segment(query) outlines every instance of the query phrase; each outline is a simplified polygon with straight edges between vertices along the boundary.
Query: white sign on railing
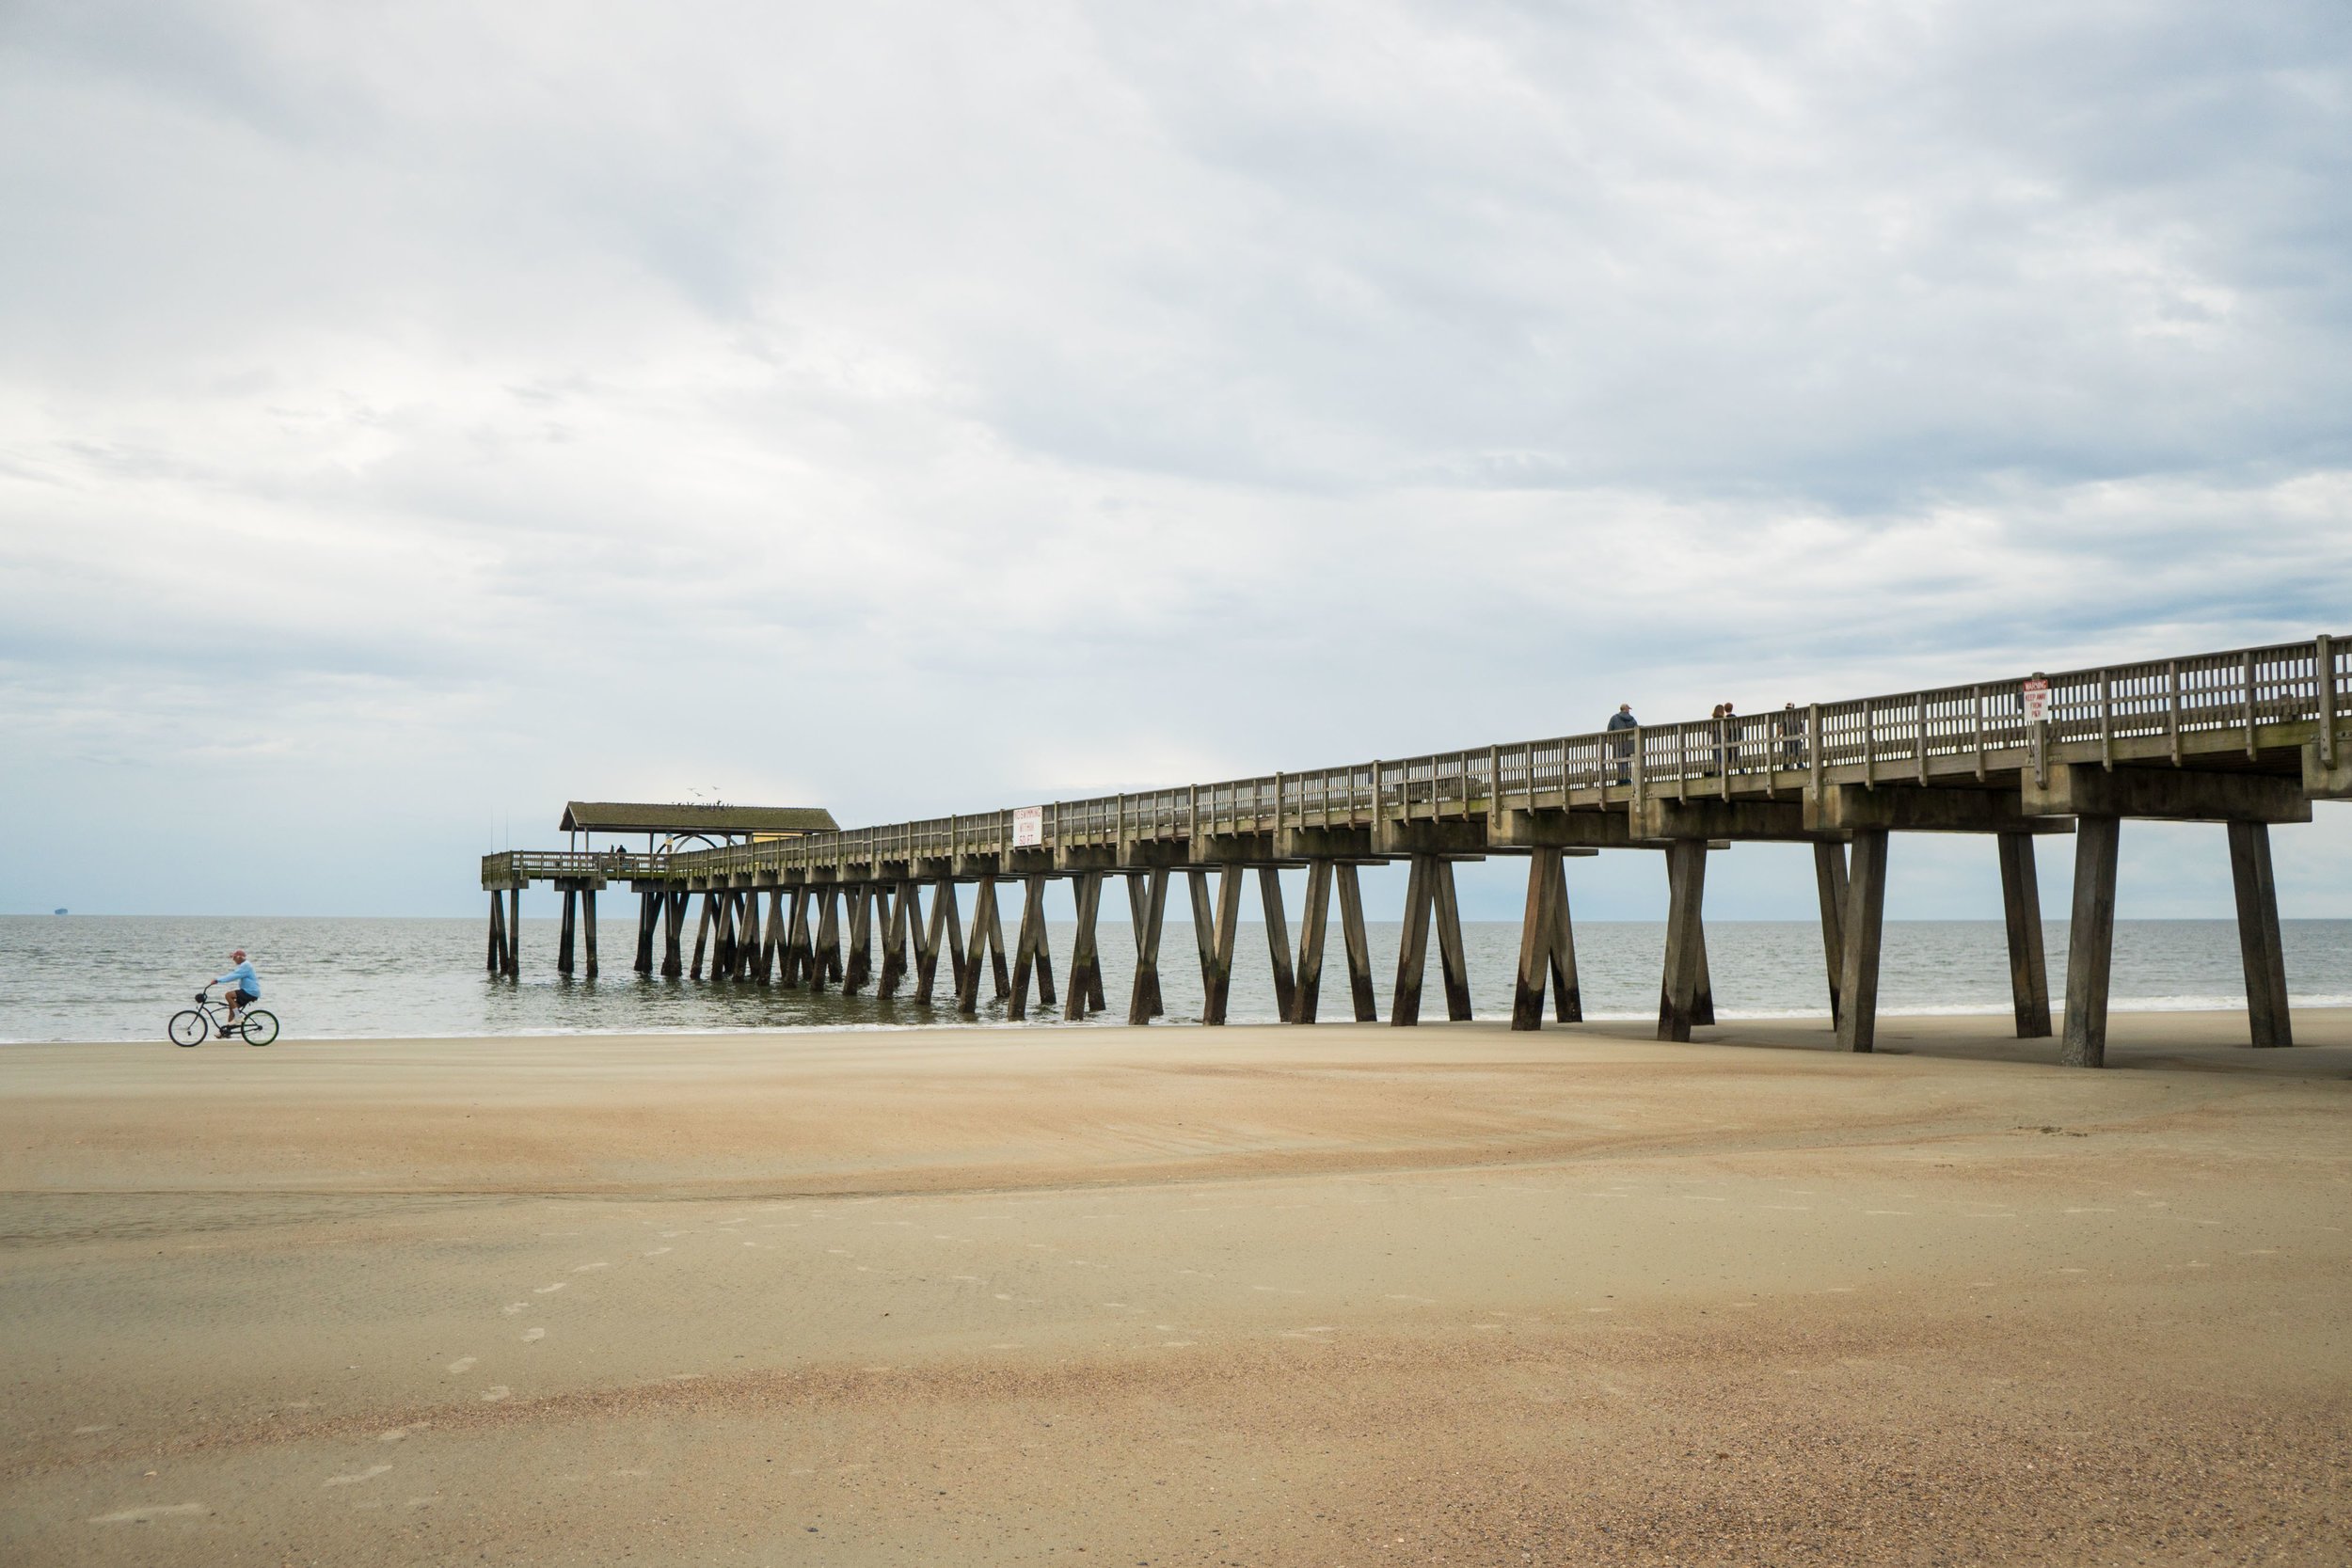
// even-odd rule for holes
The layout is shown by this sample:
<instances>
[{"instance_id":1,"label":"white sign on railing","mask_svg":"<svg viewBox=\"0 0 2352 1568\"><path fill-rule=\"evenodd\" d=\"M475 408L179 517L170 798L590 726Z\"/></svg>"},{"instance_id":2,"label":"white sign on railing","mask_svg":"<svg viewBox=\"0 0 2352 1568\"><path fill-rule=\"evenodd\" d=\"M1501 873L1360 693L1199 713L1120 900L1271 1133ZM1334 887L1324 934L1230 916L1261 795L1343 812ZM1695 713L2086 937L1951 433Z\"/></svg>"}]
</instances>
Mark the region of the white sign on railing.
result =
<instances>
[{"instance_id":1,"label":"white sign on railing","mask_svg":"<svg viewBox=\"0 0 2352 1568\"><path fill-rule=\"evenodd\" d=\"M2039 724L2047 720L2050 704L2050 689L2047 680L2033 676L2023 681L2021 690L2025 717L2027 722Z\"/></svg>"},{"instance_id":2,"label":"white sign on railing","mask_svg":"<svg viewBox=\"0 0 2352 1568\"><path fill-rule=\"evenodd\" d=\"M1040 807L1016 808L1013 814L1013 847L1040 847L1042 844L1043 808Z\"/></svg>"}]
</instances>

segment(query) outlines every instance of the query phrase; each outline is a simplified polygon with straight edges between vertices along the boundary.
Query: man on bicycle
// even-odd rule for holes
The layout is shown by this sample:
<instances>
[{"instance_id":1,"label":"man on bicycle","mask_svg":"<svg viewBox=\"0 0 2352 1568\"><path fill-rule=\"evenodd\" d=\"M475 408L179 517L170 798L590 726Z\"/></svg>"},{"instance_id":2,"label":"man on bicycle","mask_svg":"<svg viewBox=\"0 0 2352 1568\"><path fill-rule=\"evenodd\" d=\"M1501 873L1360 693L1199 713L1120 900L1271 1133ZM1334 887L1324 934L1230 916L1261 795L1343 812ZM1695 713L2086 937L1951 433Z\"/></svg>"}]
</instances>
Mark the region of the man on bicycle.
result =
<instances>
[{"instance_id":1,"label":"man on bicycle","mask_svg":"<svg viewBox=\"0 0 2352 1568\"><path fill-rule=\"evenodd\" d=\"M235 950L230 955L237 967L215 980L214 985L229 985L232 988L225 995L228 1009L228 1019L224 1033L237 1026L242 1009L259 1000L261 994L258 977L244 950Z\"/></svg>"}]
</instances>

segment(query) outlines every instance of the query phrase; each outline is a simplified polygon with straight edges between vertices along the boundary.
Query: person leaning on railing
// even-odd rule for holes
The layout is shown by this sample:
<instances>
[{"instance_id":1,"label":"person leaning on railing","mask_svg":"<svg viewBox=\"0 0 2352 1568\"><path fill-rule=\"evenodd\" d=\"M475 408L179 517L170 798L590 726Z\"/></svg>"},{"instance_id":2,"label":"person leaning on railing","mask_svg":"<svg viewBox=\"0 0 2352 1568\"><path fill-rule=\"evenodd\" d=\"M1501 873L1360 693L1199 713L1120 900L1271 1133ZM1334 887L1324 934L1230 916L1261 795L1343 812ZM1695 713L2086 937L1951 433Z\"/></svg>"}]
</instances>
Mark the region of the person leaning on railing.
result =
<instances>
[{"instance_id":1,"label":"person leaning on railing","mask_svg":"<svg viewBox=\"0 0 2352 1568\"><path fill-rule=\"evenodd\" d=\"M1629 783L1630 762L1634 750L1634 737L1627 733L1613 743L1614 754L1619 758L1616 782L1622 785ZM1639 728L1639 721L1633 714L1629 704L1621 704L1619 709L1608 720L1606 729L1612 732L1629 732Z\"/></svg>"}]
</instances>

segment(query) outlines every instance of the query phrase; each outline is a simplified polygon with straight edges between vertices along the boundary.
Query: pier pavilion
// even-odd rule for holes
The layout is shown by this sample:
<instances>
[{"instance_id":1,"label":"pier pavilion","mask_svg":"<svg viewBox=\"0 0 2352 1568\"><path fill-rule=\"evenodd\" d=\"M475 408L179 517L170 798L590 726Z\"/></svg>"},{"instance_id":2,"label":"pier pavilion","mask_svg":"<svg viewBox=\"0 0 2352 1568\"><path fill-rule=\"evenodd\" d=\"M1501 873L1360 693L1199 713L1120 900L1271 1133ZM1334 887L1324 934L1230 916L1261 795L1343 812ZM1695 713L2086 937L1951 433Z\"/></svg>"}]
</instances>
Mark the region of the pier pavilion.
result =
<instances>
[{"instance_id":1,"label":"pier pavilion","mask_svg":"<svg viewBox=\"0 0 2352 1568\"><path fill-rule=\"evenodd\" d=\"M574 973L576 938L583 938L586 977L598 975L596 897L612 872L629 877L631 867L670 858L695 846L709 848L770 843L838 830L832 814L823 808L691 803L570 801L559 824L569 844L565 870L548 878L564 895L557 969L566 976ZM492 891L488 965L492 972L514 976L519 966L519 892L534 879L529 875L492 881L485 863L485 886ZM640 858L616 846L598 852L594 841L598 832L613 837L645 836L645 853ZM641 931L639 972L644 973L647 935Z\"/></svg>"},{"instance_id":2,"label":"pier pavilion","mask_svg":"<svg viewBox=\"0 0 2352 1568\"><path fill-rule=\"evenodd\" d=\"M898 992L932 1002L944 957L960 1011L974 1014L984 983L1016 1019L1057 1000L1042 903L1049 879L1072 879L1078 918L1062 1009L1073 1020L1104 1009L1096 930L1105 879L1123 879L1137 952L1127 1022L1141 1025L1159 1014L1160 934L1172 875L1185 877L1210 1024L1223 1022L1246 879L1256 873L1278 1001L1286 1022L1317 1020L1330 902L1337 895L1354 1018L1378 1018L1357 869L1369 863L1407 862L1404 929L1388 1021L1417 1023L1433 927L1449 1020L1471 1016L1453 863L1500 854L1526 857L1529 876L1512 1022L1526 1030L1581 1018L1565 861L1613 850L1661 854L1671 890L1657 1034L1678 1040L1713 1018L1703 911L1708 855L1747 841L1812 845L1828 998L1841 1049L1872 1050L1885 893L1895 840L1912 832L1962 833L1992 838L2001 875L2017 1035L2052 1034L2033 842L2051 832L2077 837L2060 1060L2103 1066L2122 823L2130 818L2221 824L2232 863L2252 1046L2292 1044L2271 857L2270 828L2311 821L2314 802L2352 800L2352 645L2326 634L2304 641L1993 680L1722 720L1692 721L846 830L830 825L691 849L516 851L485 857L493 973L517 972L519 889L545 880L567 891L558 969L571 973L573 895L586 895L594 974L593 893L624 879L640 897L636 972L684 974L683 925L691 899L702 899L690 972L729 981ZM1306 868L1301 933L1293 949L1279 870ZM1015 937L1007 943L997 900L1004 882L1023 890ZM750 809L575 805L566 812L691 812ZM974 886L968 948L958 886ZM601 832L675 832L638 823Z\"/></svg>"}]
</instances>

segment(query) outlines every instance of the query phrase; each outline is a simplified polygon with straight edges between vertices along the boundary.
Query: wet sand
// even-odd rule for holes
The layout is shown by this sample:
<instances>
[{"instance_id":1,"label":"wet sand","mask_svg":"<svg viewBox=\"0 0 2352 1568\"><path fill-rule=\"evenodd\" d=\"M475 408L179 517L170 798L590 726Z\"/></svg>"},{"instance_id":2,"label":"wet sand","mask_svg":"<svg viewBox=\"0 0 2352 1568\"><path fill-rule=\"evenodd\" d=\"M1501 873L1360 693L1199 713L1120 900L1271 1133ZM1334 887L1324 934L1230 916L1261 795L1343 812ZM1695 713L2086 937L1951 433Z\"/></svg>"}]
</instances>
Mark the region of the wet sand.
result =
<instances>
[{"instance_id":1,"label":"wet sand","mask_svg":"<svg viewBox=\"0 0 2352 1568\"><path fill-rule=\"evenodd\" d=\"M23 1046L0 1051L0 1322L7 1329L0 1560L31 1563L1287 1563L2336 1562L2351 1560L2352 1013L2306 1012L2293 1052L2247 1051L2241 1014L2117 1015L2108 1072L2066 1072L1988 1020L1885 1020L1878 1055L1836 1055L1819 1023L1731 1024L1668 1046L1624 1025L1035 1030L207 1045Z\"/></svg>"}]
</instances>

